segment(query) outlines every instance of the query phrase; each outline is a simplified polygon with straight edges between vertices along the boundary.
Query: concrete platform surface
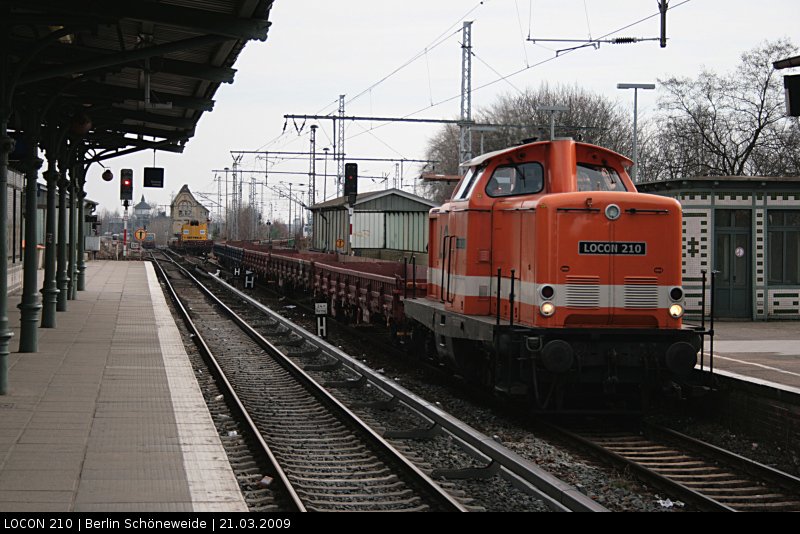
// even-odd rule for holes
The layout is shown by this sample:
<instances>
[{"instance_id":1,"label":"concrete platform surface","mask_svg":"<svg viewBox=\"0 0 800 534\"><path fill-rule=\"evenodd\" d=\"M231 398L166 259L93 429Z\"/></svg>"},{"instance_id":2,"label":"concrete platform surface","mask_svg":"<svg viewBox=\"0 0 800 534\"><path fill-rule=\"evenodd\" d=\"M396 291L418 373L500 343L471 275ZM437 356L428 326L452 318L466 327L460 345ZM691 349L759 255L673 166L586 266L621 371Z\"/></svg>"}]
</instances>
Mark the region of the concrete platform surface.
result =
<instances>
[{"instance_id":1,"label":"concrete platform surface","mask_svg":"<svg viewBox=\"0 0 800 534\"><path fill-rule=\"evenodd\" d=\"M246 506L198 386L176 326L150 263L98 261L87 263L87 291L78 292L77 300L68 302L68 312L57 313L57 328L39 330L39 353L18 353L19 325L18 297L9 297L9 320L14 332L9 360L9 395L0 396L0 511L143 511L247 511Z\"/></svg>"},{"instance_id":2,"label":"concrete platform surface","mask_svg":"<svg viewBox=\"0 0 800 534\"><path fill-rule=\"evenodd\" d=\"M714 326L715 333L714 346L714 369L738 377L746 377L750 381L767 384L800 394L800 321L750 322L717 320ZM709 344L707 340L706 345L706 359L708 356Z\"/></svg>"}]
</instances>

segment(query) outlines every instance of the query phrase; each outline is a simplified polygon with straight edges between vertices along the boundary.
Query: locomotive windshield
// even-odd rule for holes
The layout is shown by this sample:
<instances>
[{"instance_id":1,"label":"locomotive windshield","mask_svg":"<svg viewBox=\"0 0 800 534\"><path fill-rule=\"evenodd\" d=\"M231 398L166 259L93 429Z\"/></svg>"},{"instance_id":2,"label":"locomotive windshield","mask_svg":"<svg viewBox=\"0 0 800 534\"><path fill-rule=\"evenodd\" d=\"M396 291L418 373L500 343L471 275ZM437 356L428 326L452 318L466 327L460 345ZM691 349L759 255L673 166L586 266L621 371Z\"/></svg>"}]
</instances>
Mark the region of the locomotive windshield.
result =
<instances>
[{"instance_id":1,"label":"locomotive windshield","mask_svg":"<svg viewBox=\"0 0 800 534\"><path fill-rule=\"evenodd\" d=\"M580 163L577 166L577 179L578 191L627 191L626 187L617 173L613 168L600 165L595 165Z\"/></svg>"},{"instance_id":2,"label":"locomotive windshield","mask_svg":"<svg viewBox=\"0 0 800 534\"><path fill-rule=\"evenodd\" d=\"M543 169L540 163L532 162L516 165L500 166L495 169L490 180L487 182L486 191L487 195L491 197L499 197L532 194L541 191L543 187Z\"/></svg>"},{"instance_id":3,"label":"locomotive windshield","mask_svg":"<svg viewBox=\"0 0 800 534\"><path fill-rule=\"evenodd\" d=\"M470 167L464 177L461 181L459 186L453 197L454 199L459 200L468 199L474 186L477 182L485 169L485 165L480 167Z\"/></svg>"}]
</instances>

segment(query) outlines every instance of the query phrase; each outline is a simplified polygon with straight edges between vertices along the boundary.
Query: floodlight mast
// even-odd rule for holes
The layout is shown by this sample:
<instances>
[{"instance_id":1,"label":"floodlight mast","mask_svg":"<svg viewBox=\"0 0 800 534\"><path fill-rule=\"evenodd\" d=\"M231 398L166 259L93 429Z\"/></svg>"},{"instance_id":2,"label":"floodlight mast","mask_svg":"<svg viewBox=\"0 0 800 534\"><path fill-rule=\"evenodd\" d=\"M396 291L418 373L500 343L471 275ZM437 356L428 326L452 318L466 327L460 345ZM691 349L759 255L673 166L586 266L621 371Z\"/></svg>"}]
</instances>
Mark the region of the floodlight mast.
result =
<instances>
[{"instance_id":1,"label":"floodlight mast","mask_svg":"<svg viewBox=\"0 0 800 534\"><path fill-rule=\"evenodd\" d=\"M637 125L638 89L651 90L655 89L655 84L649 83L617 83L617 89L634 89L634 117L633 140L633 166L631 169L631 177L634 182L637 182L638 168L637 170L638 160L638 150Z\"/></svg>"}]
</instances>

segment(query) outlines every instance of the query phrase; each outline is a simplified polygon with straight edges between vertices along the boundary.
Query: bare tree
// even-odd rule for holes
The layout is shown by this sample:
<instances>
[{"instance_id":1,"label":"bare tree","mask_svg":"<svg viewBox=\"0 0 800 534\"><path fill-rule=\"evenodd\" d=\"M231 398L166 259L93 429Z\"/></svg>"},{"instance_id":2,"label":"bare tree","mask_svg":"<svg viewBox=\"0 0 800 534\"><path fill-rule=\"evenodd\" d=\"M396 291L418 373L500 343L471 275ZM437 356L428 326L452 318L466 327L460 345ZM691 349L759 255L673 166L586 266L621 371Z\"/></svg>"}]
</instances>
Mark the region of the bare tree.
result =
<instances>
[{"instance_id":1,"label":"bare tree","mask_svg":"<svg viewBox=\"0 0 800 534\"><path fill-rule=\"evenodd\" d=\"M519 95L501 97L497 104L479 114L481 121L502 124L527 125L523 127L505 127L486 135L484 150L490 151L518 144L524 139L548 139L550 134L550 113L538 109L547 106L566 106L569 110L556 115L555 132L556 137L570 137L609 148L621 153L626 153L631 149L632 129L631 118L626 110L622 110L615 102L599 94L593 93L576 85L568 86L561 85L551 86L545 83L535 90L530 89Z\"/></svg>"},{"instance_id":2,"label":"bare tree","mask_svg":"<svg viewBox=\"0 0 800 534\"><path fill-rule=\"evenodd\" d=\"M436 165L425 170L440 174L458 174L459 166L459 128L451 123L442 127L439 131L429 142L427 150L427 159L439 161ZM454 189L454 184L439 182L430 182L422 185L423 196L439 204L443 203L449 199Z\"/></svg>"},{"instance_id":3,"label":"bare tree","mask_svg":"<svg viewBox=\"0 0 800 534\"><path fill-rule=\"evenodd\" d=\"M551 86L543 83L538 89L529 89L522 94L502 96L494 106L476 112L477 122L503 125L487 132L472 133L473 154L497 150L518 144L527 139L548 139L550 134L550 113L537 109L546 106L562 105L568 107L568 111L559 113L556 119L555 135L559 137L570 137L609 148L625 154L630 152L632 139L632 122L627 111L623 110L612 100L576 86ZM440 161L436 171L447 174L458 174L459 132L455 125L447 125L428 143L427 158ZM428 184L425 196L438 201L446 200L449 196L442 197L452 191L439 184Z\"/></svg>"},{"instance_id":4,"label":"bare tree","mask_svg":"<svg viewBox=\"0 0 800 534\"><path fill-rule=\"evenodd\" d=\"M116 209L112 212L106 208L102 208L98 218L100 225L99 231L101 235L110 232L114 232L117 230L115 222L116 223L121 220L121 217L118 209Z\"/></svg>"},{"instance_id":5,"label":"bare tree","mask_svg":"<svg viewBox=\"0 0 800 534\"><path fill-rule=\"evenodd\" d=\"M157 216L151 217L148 227L148 233L152 233L155 234L155 239L156 245L163 246L168 244L170 238L173 237L172 232L172 218L162 214L158 214Z\"/></svg>"},{"instance_id":6,"label":"bare tree","mask_svg":"<svg viewBox=\"0 0 800 534\"><path fill-rule=\"evenodd\" d=\"M759 47L742 54L741 62L734 72L722 76L705 69L696 79L672 77L659 81L663 95L659 100L658 142L649 147L651 161L649 179L661 179L700 175L778 175L797 174L800 169L800 137L796 120L784 117L784 102L782 78L772 67L773 61L796 54L796 47L787 39L762 43Z\"/></svg>"}]
</instances>

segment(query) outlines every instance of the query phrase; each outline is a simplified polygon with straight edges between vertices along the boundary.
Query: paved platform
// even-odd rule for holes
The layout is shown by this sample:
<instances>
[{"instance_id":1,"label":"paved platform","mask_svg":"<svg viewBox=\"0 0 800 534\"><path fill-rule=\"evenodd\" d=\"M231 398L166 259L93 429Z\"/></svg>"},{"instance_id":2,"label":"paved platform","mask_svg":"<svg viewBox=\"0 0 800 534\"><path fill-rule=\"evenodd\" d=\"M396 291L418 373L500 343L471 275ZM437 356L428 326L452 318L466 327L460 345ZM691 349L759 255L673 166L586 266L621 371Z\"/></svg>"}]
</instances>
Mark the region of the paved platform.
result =
<instances>
[{"instance_id":1,"label":"paved platform","mask_svg":"<svg viewBox=\"0 0 800 534\"><path fill-rule=\"evenodd\" d=\"M9 395L0 396L0 511L246 511L247 509L195 379L178 332L149 263L99 261L87 263L87 291L78 292L78 299L68 303L69 311L58 313L56 329L39 329L39 353L17 353L19 327L18 297L9 297L9 319L14 331L9 362Z\"/></svg>"},{"instance_id":2,"label":"paved platform","mask_svg":"<svg viewBox=\"0 0 800 534\"><path fill-rule=\"evenodd\" d=\"M751 381L785 389L800 394L800 321L749 322L717 320L714 326L715 333L714 348L714 369L733 376L746 377ZM706 341L706 359L708 354L709 345Z\"/></svg>"}]
</instances>

